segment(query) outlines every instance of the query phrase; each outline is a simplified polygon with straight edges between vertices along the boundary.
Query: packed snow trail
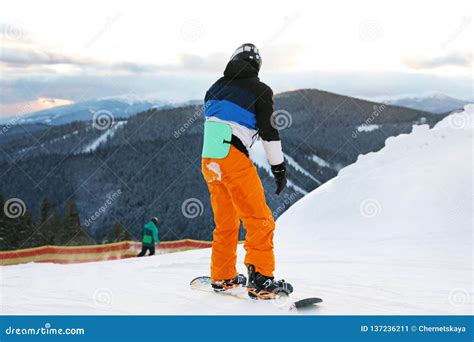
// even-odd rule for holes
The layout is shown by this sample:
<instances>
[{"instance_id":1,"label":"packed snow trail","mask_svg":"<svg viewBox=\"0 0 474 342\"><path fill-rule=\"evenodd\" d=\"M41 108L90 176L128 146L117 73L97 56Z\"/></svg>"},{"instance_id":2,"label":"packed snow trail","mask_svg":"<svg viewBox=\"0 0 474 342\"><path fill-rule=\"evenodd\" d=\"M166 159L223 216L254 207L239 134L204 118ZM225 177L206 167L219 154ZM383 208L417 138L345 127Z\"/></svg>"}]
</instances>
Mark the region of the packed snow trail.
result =
<instances>
[{"instance_id":1,"label":"packed snow trail","mask_svg":"<svg viewBox=\"0 0 474 342\"><path fill-rule=\"evenodd\" d=\"M118 130L127 124L127 123L126 119L125 121L120 121L116 123L111 127L109 128L101 135L95 140L82 149L82 153L87 153L95 151L101 145L105 143L109 140L112 139L117 131Z\"/></svg>"},{"instance_id":2,"label":"packed snow trail","mask_svg":"<svg viewBox=\"0 0 474 342\"><path fill-rule=\"evenodd\" d=\"M307 314L335 315L340 314L395 315L472 314L472 244L473 126L473 106L467 106L465 112L449 116L431 130L424 126L415 128L413 133L388 139L386 147L379 152L361 156L356 163L341 170L338 176L306 196L284 213L277 222L276 239L276 276L290 281L295 287L294 295L300 298L315 296L323 298L324 302ZM188 283L196 276L209 274L210 249L206 249L142 258L72 265L32 264L0 267L1 290L0 295L2 313L10 314L289 314L271 303L241 300L191 290ZM244 249L239 245L239 271L243 272Z\"/></svg>"},{"instance_id":3,"label":"packed snow trail","mask_svg":"<svg viewBox=\"0 0 474 342\"><path fill-rule=\"evenodd\" d=\"M273 173L271 171L271 167L266 157L265 151L261 140L256 140L251 149L249 155L255 165L264 169L266 173L273 177ZM307 171L302 167L291 157L285 154L284 153L284 157L288 164L295 168L300 173L316 182L316 183L321 184L321 182L314 177ZM287 179L287 186L293 188L297 192L301 193L302 195L306 195L308 192L295 184L291 179Z\"/></svg>"}]
</instances>

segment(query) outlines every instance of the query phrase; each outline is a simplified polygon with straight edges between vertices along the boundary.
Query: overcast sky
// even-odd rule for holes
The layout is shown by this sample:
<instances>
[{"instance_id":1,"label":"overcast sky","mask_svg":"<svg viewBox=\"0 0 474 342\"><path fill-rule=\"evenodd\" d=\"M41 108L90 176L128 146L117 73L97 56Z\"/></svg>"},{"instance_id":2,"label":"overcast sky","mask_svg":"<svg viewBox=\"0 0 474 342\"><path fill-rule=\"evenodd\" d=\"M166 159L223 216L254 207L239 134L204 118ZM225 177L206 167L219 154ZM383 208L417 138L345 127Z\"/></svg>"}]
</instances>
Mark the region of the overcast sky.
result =
<instances>
[{"instance_id":1,"label":"overcast sky","mask_svg":"<svg viewBox=\"0 0 474 342\"><path fill-rule=\"evenodd\" d=\"M261 78L278 92L295 89L312 87L360 97L393 96L439 91L458 98L472 99L472 48L473 44L472 1L297 1L165 1L77 1L31 1L15 0L1 4L0 25L1 50L0 55L0 116L10 116L58 105L99 97L127 94L152 96L162 100L177 101L202 98L210 82L220 76L233 50L243 42L253 42L260 48L263 59Z\"/></svg>"}]
</instances>

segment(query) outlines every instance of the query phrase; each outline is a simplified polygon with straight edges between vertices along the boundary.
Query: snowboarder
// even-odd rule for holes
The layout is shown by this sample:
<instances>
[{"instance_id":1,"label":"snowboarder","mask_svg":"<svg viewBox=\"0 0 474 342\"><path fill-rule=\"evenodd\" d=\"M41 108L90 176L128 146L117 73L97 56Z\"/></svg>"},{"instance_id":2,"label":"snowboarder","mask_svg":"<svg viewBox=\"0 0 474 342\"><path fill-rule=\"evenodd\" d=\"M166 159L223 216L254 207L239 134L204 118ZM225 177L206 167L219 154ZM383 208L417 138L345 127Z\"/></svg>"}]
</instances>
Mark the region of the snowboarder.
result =
<instances>
[{"instance_id":1,"label":"snowboarder","mask_svg":"<svg viewBox=\"0 0 474 342\"><path fill-rule=\"evenodd\" d=\"M155 244L160 243L158 236L158 231L157 224L158 226L158 221L157 217L152 217L149 222L144 225L142 233L142 248L141 252L136 256L140 257L144 256L149 250L149 256L155 255Z\"/></svg>"},{"instance_id":2,"label":"snowboarder","mask_svg":"<svg viewBox=\"0 0 474 342\"><path fill-rule=\"evenodd\" d=\"M255 167L249 157L248 151L256 140L260 137L276 183L276 194L280 194L286 184L286 170L278 131L272 123L273 105L273 93L270 87L259 80L258 74L263 61L255 45L247 43L240 46L233 54L224 71L224 76L215 82L206 93L204 109L205 113L204 139L202 157L202 172L209 189L215 224L213 236L211 263L211 284L215 291L223 291L246 284L249 296L256 299L274 299L278 292L292 293L293 289L291 285L283 280L275 280L273 276L274 265L273 239L275 224L272 213L266 203L264 190ZM247 231L244 246L246 254L244 263L247 267L249 279L236 271L236 259L240 220Z\"/></svg>"}]
</instances>

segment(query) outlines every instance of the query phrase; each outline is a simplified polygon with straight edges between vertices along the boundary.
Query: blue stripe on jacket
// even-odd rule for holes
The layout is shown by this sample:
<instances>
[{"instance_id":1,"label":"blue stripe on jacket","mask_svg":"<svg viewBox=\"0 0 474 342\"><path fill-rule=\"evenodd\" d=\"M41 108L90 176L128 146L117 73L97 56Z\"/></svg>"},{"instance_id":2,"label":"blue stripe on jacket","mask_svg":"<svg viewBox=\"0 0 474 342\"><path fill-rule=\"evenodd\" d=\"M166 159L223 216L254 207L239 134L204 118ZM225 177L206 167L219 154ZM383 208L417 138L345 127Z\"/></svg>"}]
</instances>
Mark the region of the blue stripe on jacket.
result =
<instances>
[{"instance_id":1,"label":"blue stripe on jacket","mask_svg":"<svg viewBox=\"0 0 474 342\"><path fill-rule=\"evenodd\" d=\"M223 120L236 122L245 127L256 130L257 128L255 115L251 112L232 102L227 100L207 100L205 104L205 117L215 117Z\"/></svg>"}]
</instances>

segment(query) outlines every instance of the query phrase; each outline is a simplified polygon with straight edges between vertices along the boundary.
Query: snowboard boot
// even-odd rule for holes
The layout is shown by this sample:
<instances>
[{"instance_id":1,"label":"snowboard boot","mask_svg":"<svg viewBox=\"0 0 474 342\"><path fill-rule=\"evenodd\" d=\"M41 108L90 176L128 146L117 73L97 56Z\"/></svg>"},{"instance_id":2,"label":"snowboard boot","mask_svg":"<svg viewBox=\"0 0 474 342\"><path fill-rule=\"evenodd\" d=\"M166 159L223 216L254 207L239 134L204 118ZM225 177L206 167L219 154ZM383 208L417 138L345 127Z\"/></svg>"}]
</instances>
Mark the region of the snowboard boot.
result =
<instances>
[{"instance_id":1,"label":"snowboard boot","mask_svg":"<svg viewBox=\"0 0 474 342\"><path fill-rule=\"evenodd\" d=\"M272 277L268 277L263 275L258 272L255 272L255 267L252 265L248 265L248 273L249 281L247 287L248 295L253 299L264 299L262 300L276 299L278 296L285 295L287 296L293 292L293 288L291 284L288 283L283 280L276 280Z\"/></svg>"},{"instance_id":2,"label":"snowboard boot","mask_svg":"<svg viewBox=\"0 0 474 342\"><path fill-rule=\"evenodd\" d=\"M217 292L221 292L235 288L241 286L245 286L247 282L247 278L243 275L242 274L238 274L237 276L231 279L218 281L212 280L211 283L212 288Z\"/></svg>"}]
</instances>

